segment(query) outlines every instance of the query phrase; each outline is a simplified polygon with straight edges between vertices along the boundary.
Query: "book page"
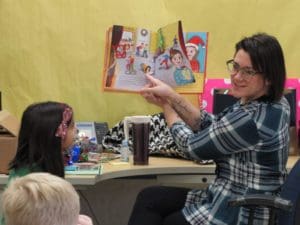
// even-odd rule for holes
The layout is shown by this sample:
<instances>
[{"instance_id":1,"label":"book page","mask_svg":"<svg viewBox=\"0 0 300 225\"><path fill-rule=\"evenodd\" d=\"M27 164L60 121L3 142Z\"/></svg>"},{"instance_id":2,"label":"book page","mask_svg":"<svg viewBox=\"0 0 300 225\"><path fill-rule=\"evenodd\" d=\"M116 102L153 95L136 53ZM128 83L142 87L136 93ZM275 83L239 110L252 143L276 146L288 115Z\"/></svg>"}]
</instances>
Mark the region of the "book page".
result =
<instances>
[{"instance_id":1,"label":"book page","mask_svg":"<svg viewBox=\"0 0 300 225\"><path fill-rule=\"evenodd\" d=\"M190 84L195 82L195 78L191 69L191 67L186 55L183 36L182 31L181 22L177 23L174 23L161 28L158 30L156 39L157 41L156 46L157 46L154 57L154 71L153 76L163 81L173 87L183 86L184 85Z\"/></svg>"},{"instance_id":2,"label":"book page","mask_svg":"<svg viewBox=\"0 0 300 225\"><path fill-rule=\"evenodd\" d=\"M177 90L188 93L198 93L202 91L203 81L200 76L193 73L191 65L186 53L184 38L182 31L181 22L179 22L160 28L157 32L153 32L145 28L133 28L121 26L114 26L107 32L107 43L105 56L104 75L104 90L138 92L141 88L145 86L147 82L145 74L150 72L155 77L161 80ZM192 85L196 86L193 89L188 87ZM179 90L184 87L183 91Z\"/></svg>"},{"instance_id":3,"label":"book page","mask_svg":"<svg viewBox=\"0 0 300 225\"><path fill-rule=\"evenodd\" d=\"M120 26L115 26L108 31L108 39L110 43L107 47L109 50L105 53L107 58L105 63L104 78L104 90L136 91L140 90L147 82L145 76L146 72L153 67L153 62L152 55L149 50L151 43L151 31L143 28L132 28Z\"/></svg>"},{"instance_id":4,"label":"book page","mask_svg":"<svg viewBox=\"0 0 300 225\"><path fill-rule=\"evenodd\" d=\"M207 56L208 36L208 32L186 32L184 33L185 45L188 59L195 77L195 82L184 86L178 87L175 90L180 93L203 93L204 85L206 74L206 62Z\"/></svg>"}]
</instances>

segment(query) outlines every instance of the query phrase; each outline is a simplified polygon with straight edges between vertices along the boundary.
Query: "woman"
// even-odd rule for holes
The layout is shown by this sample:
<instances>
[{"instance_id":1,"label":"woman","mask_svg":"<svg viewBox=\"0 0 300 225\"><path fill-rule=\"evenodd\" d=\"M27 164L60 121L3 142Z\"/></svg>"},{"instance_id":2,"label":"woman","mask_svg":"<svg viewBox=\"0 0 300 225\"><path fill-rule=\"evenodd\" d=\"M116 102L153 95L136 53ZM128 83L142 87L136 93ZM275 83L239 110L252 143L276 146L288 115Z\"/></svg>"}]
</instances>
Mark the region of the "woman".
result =
<instances>
[{"instance_id":1,"label":"woman","mask_svg":"<svg viewBox=\"0 0 300 225\"><path fill-rule=\"evenodd\" d=\"M147 101L162 107L170 130L177 145L189 156L197 160L202 159L213 159L216 164L216 180L205 190L190 190L185 188L167 187L152 187L144 189L138 196L129 221L129 225L141 224L146 225L197 225L220 224L224 225L239 224L247 224L248 218L248 210L242 207L228 207L228 200L233 197L256 193L263 193L269 195L277 195L286 175L286 164L288 156L289 130L289 105L283 94L286 73L283 53L280 45L276 38L266 34L260 33L243 39L236 44L234 57L226 63L231 76L231 94L241 100L216 116L209 114L203 110L199 110L163 82L148 76L150 82L141 92ZM255 211L254 219L256 224L265 224L269 217L268 209L261 208Z\"/></svg>"}]
</instances>

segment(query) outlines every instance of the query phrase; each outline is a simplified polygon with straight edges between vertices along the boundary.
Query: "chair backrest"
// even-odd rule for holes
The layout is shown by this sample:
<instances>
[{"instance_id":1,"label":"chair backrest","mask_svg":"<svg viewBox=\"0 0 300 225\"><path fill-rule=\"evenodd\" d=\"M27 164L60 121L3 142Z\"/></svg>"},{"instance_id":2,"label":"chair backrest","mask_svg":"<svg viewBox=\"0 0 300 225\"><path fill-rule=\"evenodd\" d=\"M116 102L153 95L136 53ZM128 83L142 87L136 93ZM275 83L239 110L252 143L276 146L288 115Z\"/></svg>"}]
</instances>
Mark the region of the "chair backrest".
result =
<instances>
[{"instance_id":1,"label":"chair backrest","mask_svg":"<svg viewBox=\"0 0 300 225\"><path fill-rule=\"evenodd\" d=\"M282 198L290 200L293 204L293 207L291 212L286 212L280 211L278 214L278 224L281 225L299 225L300 223L300 161L299 159L291 170L285 182L282 187L282 190L280 195Z\"/></svg>"}]
</instances>

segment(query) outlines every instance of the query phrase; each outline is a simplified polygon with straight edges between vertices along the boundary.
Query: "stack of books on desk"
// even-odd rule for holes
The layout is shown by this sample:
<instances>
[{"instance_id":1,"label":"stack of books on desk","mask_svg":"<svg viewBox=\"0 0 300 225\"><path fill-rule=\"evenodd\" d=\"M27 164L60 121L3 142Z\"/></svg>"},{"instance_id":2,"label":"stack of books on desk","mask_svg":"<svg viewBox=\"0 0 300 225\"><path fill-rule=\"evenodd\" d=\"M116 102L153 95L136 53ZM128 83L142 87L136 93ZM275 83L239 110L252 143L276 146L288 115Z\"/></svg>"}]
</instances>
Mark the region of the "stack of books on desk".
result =
<instances>
[{"instance_id":1,"label":"stack of books on desk","mask_svg":"<svg viewBox=\"0 0 300 225\"><path fill-rule=\"evenodd\" d=\"M73 165L65 166L65 174L68 175L100 175L102 171L102 165L100 164L92 163L86 162L88 163L74 163Z\"/></svg>"}]
</instances>

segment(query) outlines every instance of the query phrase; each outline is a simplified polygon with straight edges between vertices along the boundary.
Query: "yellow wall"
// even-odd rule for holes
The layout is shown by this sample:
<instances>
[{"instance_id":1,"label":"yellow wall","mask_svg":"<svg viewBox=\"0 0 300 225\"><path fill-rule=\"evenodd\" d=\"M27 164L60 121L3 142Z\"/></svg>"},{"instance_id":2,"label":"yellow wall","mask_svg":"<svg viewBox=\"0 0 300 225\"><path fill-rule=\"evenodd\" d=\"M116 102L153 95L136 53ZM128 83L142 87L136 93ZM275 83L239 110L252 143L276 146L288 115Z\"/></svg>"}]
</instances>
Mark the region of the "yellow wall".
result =
<instances>
[{"instance_id":1,"label":"yellow wall","mask_svg":"<svg viewBox=\"0 0 300 225\"><path fill-rule=\"evenodd\" d=\"M102 78L101 74L103 69L105 32L108 27L114 24L133 26L142 26L154 30L166 24L182 19L184 31L209 31L207 78L217 78L226 75L225 61L233 56L234 45L241 37L260 31L268 32L276 36L281 43L285 52L288 73L290 77L299 77L300 71L300 50L298 46L300 27L299 13L300 9L300 1L292 0L196 0L103 0L0 0L0 90L2 94L3 108L8 110L19 118L27 105L37 101L53 100L66 102L74 107L76 115L76 120L85 120L108 121L111 126L126 115L155 113L160 109L147 103L137 94L102 92ZM187 96L196 104L197 96Z\"/></svg>"}]
</instances>

